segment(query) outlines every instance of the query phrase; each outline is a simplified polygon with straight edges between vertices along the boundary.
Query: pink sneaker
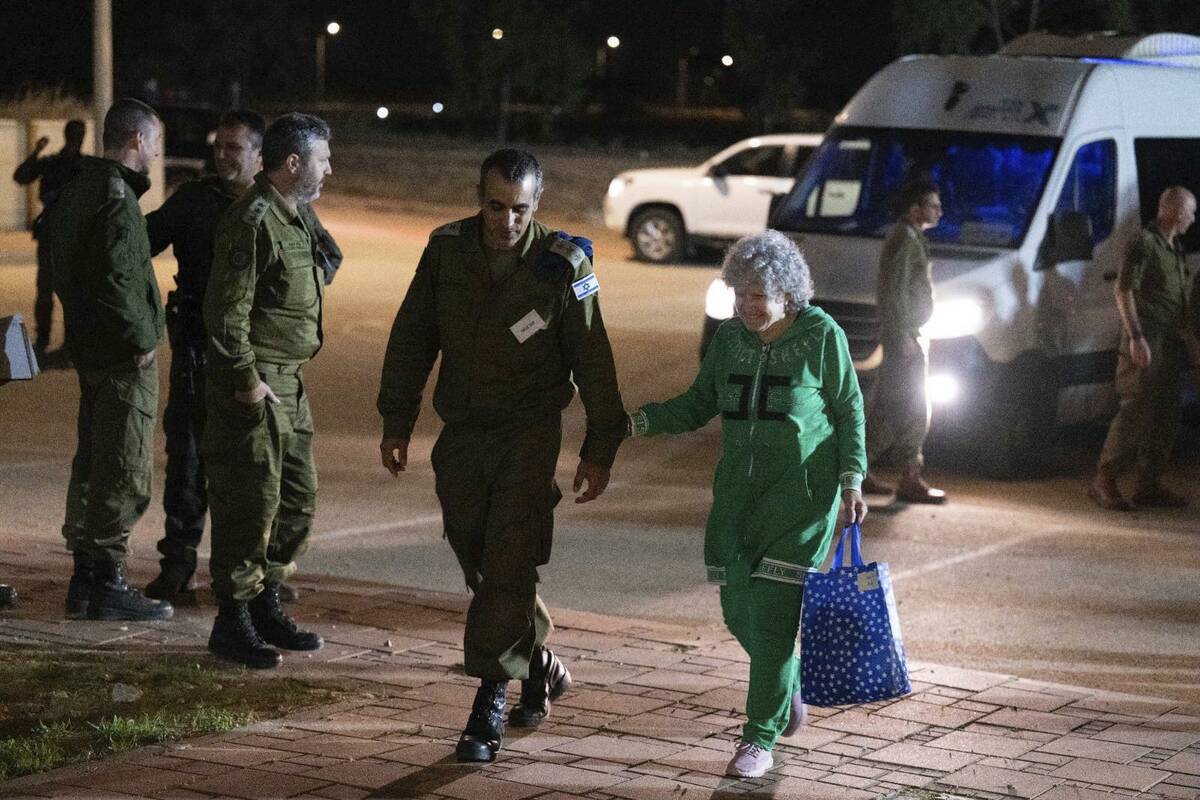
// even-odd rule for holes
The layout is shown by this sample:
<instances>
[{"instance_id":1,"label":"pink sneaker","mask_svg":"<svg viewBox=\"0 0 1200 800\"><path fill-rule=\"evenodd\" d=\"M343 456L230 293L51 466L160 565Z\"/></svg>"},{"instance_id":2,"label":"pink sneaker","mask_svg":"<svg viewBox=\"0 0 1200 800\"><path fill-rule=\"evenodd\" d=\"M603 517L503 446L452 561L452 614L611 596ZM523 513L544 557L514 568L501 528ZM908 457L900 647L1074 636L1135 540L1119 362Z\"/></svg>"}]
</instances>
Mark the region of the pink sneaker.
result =
<instances>
[{"instance_id":1,"label":"pink sneaker","mask_svg":"<svg viewBox=\"0 0 1200 800\"><path fill-rule=\"evenodd\" d=\"M747 742L739 742L734 756L727 766L726 775L741 778L749 778L762 777L773 765L773 757L771 751Z\"/></svg>"},{"instance_id":2,"label":"pink sneaker","mask_svg":"<svg viewBox=\"0 0 1200 800\"><path fill-rule=\"evenodd\" d=\"M791 736L801 729L807 722L807 710L805 705L802 700L800 692L796 692L792 695L791 702L791 710L789 720L781 735L785 737Z\"/></svg>"}]
</instances>

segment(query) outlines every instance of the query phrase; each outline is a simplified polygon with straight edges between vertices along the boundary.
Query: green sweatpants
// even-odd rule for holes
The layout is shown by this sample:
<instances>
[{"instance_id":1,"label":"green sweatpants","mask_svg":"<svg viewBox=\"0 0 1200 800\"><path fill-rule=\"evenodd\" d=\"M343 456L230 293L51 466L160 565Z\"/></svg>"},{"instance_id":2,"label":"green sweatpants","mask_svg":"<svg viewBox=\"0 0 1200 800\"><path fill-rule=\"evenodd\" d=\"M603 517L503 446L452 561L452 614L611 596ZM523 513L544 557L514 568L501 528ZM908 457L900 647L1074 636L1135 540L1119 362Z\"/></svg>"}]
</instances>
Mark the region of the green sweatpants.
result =
<instances>
[{"instance_id":1,"label":"green sweatpants","mask_svg":"<svg viewBox=\"0 0 1200 800\"><path fill-rule=\"evenodd\" d=\"M527 679L532 655L546 640L553 629L549 611L536 592L537 567L548 562L553 534L553 508L562 496L553 478L561 445L561 418L557 416L532 421L526 420L497 426L447 425L439 437L431 455L446 536L463 571L466 584L473 591L464 634L464 666L466 674L486 680Z\"/></svg>"},{"instance_id":2,"label":"green sweatpants","mask_svg":"<svg viewBox=\"0 0 1200 800\"><path fill-rule=\"evenodd\" d=\"M128 541L131 530L147 509L151 495L153 458L152 447L158 399L158 374L156 361L147 367L139 368L131 364L101 369L79 369L80 399L77 423L78 443L72 465L62 532L69 552L87 553L123 563L128 554Z\"/></svg>"},{"instance_id":3,"label":"green sweatpants","mask_svg":"<svg viewBox=\"0 0 1200 800\"><path fill-rule=\"evenodd\" d=\"M233 388L210 373L207 389L208 414L203 439L212 532L210 570L214 594L219 602L250 601L262 591L264 583L280 584L295 571L295 561L306 549L315 510L317 477L312 448L313 424L307 395L298 368L258 364L260 375L280 400L279 405L264 400L250 406L233 399Z\"/></svg>"},{"instance_id":4,"label":"green sweatpants","mask_svg":"<svg viewBox=\"0 0 1200 800\"><path fill-rule=\"evenodd\" d=\"M1151 364L1145 369L1136 368L1129 356L1129 341L1123 335L1118 357L1116 387L1119 398L1118 412L1112 421L1100 456L1099 471L1104 477L1115 479L1132 467L1135 473L1135 480L1139 489L1152 489L1169 462L1172 447L1180 425L1182 378L1188 366L1186 346L1178 336L1164 336L1147 332L1151 353Z\"/></svg>"},{"instance_id":5,"label":"green sweatpants","mask_svg":"<svg viewBox=\"0 0 1200 800\"><path fill-rule=\"evenodd\" d=\"M868 397L866 406L867 464L890 463L907 470L924 466L923 445L929 428L930 408L926 395L927 355L915 337L907 337L911 354L905 354L906 345L902 342L884 342L884 355Z\"/></svg>"},{"instance_id":6,"label":"green sweatpants","mask_svg":"<svg viewBox=\"0 0 1200 800\"><path fill-rule=\"evenodd\" d=\"M743 728L741 740L771 750L789 721L791 696L800 689L800 662L796 652L804 585L750 577L741 570L727 572L727 583L720 588L720 601L725 624L750 657L750 672L746 706L747 721Z\"/></svg>"}]
</instances>

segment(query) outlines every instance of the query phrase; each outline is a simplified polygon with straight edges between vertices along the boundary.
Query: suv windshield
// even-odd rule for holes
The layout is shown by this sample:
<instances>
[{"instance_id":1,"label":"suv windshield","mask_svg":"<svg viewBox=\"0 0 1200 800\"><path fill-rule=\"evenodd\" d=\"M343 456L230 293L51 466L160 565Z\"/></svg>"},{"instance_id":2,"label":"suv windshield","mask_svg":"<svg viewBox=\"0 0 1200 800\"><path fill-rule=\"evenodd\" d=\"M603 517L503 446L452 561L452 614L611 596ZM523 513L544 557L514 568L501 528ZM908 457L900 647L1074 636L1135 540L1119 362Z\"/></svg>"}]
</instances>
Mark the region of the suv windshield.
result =
<instances>
[{"instance_id":1,"label":"suv windshield","mask_svg":"<svg viewBox=\"0 0 1200 800\"><path fill-rule=\"evenodd\" d=\"M882 237L896 217L889 203L894 193L909 176L926 175L938 185L945 214L940 224L926 233L935 242L994 247L1016 247L1021 241L1039 200L1060 142L1057 138L936 130L835 128L810 161L800 180L778 209L771 226L784 231Z\"/></svg>"}]
</instances>

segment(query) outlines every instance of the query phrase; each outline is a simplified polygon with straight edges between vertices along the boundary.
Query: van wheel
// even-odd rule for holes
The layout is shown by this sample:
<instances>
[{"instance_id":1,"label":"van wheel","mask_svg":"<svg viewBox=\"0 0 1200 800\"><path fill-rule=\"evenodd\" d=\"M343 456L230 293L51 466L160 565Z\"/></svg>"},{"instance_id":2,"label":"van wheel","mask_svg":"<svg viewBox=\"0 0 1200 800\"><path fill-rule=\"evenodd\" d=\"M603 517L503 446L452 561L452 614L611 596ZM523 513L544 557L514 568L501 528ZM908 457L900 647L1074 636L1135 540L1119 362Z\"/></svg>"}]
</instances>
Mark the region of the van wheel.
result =
<instances>
[{"instance_id":1,"label":"van wheel","mask_svg":"<svg viewBox=\"0 0 1200 800\"><path fill-rule=\"evenodd\" d=\"M1058 375L1048 360L1040 356L1017 360L1002 372L993 394L995 399L982 426L982 435L977 438L975 460L980 472L989 477L1004 479L1018 479L1034 477L1044 474L1053 467L1056 419L1059 387Z\"/></svg>"},{"instance_id":2,"label":"van wheel","mask_svg":"<svg viewBox=\"0 0 1200 800\"><path fill-rule=\"evenodd\" d=\"M666 208L651 208L636 214L630 229L631 233L630 237L636 257L640 260L656 263L668 263L678 260L683 254L686 241L686 232L681 218L677 212Z\"/></svg>"}]
</instances>

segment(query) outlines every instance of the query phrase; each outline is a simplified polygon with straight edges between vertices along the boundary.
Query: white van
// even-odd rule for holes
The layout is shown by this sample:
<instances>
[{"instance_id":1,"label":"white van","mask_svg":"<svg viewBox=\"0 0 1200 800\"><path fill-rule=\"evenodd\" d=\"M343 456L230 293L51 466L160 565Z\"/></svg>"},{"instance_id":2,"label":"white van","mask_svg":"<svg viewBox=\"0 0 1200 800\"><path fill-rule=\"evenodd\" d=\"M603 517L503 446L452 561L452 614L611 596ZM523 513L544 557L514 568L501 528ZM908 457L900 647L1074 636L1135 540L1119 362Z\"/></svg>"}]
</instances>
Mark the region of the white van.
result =
<instances>
[{"instance_id":1,"label":"white van","mask_svg":"<svg viewBox=\"0 0 1200 800\"><path fill-rule=\"evenodd\" d=\"M930 232L936 304L924 333L930 340L930 385L935 429L975 441L984 468L995 473L1015 473L1033 461L1054 425L1103 418L1115 411L1114 375L1120 328L1112 287L1128 244L1141 225L1155 217L1157 198L1165 187L1180 183L1200 195L1200 38L1166 33L1149 36L1062 38L1039 33L1021 37L995 56L907 56L885 67L860 90L838 116L791 192L776 207L770 225L795 237L811 265L818 302L846 329L859 370L869 372L880 360L875 303L877 267L882 240L893 219L886 209L892 192L908 177L923 173L939 185L945 216ZM1200 250L1200 225L1184 238L1192 273Z\"/></svg>"}]
</instances>

